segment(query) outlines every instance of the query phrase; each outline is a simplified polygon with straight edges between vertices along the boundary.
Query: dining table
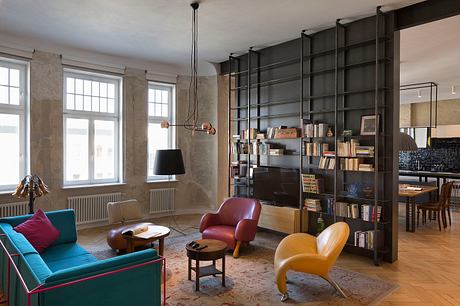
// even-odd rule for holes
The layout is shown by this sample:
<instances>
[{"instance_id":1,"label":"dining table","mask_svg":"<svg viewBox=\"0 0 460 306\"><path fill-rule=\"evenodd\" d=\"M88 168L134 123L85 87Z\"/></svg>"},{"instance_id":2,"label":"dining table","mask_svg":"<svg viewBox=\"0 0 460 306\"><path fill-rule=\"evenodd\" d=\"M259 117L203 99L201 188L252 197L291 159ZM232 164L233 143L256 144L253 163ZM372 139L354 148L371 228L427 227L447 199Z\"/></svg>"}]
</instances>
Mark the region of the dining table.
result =
<instances>
[{"instance_id":1,"label":"dining table","mask_svg":"<svg viewBox=\"0 0 460 306\"><path fill-rule=\"evenodd\" d=\"M399 197L406 197L406 232L415 232L416 216L416 198L425 194L433 193L437 194L438 190L437 186L425 186L410 184L399 184Z\"/></svg>"}]
</instances>

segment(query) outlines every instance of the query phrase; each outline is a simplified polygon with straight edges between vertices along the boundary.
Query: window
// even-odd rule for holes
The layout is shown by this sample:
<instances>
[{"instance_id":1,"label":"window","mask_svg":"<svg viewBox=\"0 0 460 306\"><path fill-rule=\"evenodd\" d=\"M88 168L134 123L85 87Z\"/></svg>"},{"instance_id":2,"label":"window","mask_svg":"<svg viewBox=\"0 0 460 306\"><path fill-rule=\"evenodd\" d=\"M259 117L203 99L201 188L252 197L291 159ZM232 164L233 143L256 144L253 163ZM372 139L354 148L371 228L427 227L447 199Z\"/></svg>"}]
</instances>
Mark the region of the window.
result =
<instances>
[{"instance_id":1,"label":"window","mask_svg":"<svg viewBox=\"0 0 460 306\"><path fill-rule=\"evenodd\" d=\"M0 58L0 145L2 149L0 151L0 191L9 191L14 189L21 179L25 176L28 171L28 94L27 90L28 64L23 62L9 60Z\"/></svg>"},{"instance_id":2,"label":"window","mask_svg":"<svg viewBox=\"0 0 460 306\"><path fill-rule=\"evenodd\" d=\"M174 126L167 129L161 127L160 125L162 121L174 122L174 115L175 109L174 105L175 97L175 86L173 85L161 83L149 83L148 94L148 164L147 175L149 180L167 179L167 177L154 175L154 159L156 150L161 149L175 148L174 133Z\"/></svg>"},{"instance_id":3,"label":"window","mask_svg":"<svg viewBox=\"0 0 460 306\"><path fill-rule=\"evenodd\" d=\"M121 182L122 175L121 170L121 148L120 144L121 134L121 96L120 92L121 84L121 78L108 75L80 72L67 69L64 74L64 185L83 185Z\"/></svg>"}]
</instances>

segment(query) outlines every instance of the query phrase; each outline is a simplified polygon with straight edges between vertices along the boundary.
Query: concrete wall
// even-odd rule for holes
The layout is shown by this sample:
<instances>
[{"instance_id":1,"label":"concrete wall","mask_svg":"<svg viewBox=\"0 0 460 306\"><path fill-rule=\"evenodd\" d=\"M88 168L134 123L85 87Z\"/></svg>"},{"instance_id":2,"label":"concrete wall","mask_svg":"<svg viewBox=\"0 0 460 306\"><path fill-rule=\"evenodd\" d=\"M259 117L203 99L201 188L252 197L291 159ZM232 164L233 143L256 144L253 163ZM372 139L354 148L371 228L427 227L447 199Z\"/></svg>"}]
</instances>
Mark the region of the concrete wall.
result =
<instances>
[{"instance_id":1,"label":"concrete wall","mask_svg":"<svg viewBox=\"0 0 460 306\"><path fill-rule=\"evenodd\" d=\"M427 126L429 123L429 102L422 102L420 103L402 104L400 110L400 127L408 127ZM438 125L460 125L460 99L452 99L448 100L438 101Z\"/></svg>"},{"instance_id":2,"label":"concrete wall","mask_svg":"<svg viewBox=\"0 0 460 306\"><path fill-rule=\"evenodd\" d=\"M53 210L66 208L68 196L105 193L121 191L124 199L135 198L141 202L144 213L148 214L148 189L169 187L168 183L146 183L147 153L147 108L146 99L148 82L144 70L127 68L123 80L123 125L124 185L62 189L63 175L63 70L60 55L36 50L30 63L31 108L30 119L30 152L31 172L40 175L49 186L50 194L36 200L36 207L46 210ZM177 213L200 212L215 208L217 204L217 137L201 133L194 135L182 128L177 128L177 146L182 149L186 168L186 174L178 177L178 181L170 184L177 187L176 208ZM210 121L219 129L217 122L217 76L199 78L200 121ZM180 76L177 79L177 122L183 121L188 107L188 77ZM17 201L8 194L1 194L0 203L6 203Z\"/></svg>"}]
</instances>

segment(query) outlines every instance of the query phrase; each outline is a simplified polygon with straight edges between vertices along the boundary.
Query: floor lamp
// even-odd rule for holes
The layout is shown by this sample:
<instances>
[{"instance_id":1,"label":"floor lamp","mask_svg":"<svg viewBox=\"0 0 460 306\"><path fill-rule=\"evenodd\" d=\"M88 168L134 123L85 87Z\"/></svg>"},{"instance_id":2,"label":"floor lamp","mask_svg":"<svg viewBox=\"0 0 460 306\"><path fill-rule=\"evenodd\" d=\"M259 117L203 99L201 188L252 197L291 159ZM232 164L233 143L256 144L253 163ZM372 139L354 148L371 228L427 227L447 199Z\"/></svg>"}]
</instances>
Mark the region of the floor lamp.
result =
<instances>
[{"instance_id":1,"label":"floor lamp","mask_svg":"<svg viewBox=\"0 0 460 306\"><path fill-rule=\"evenodd\" d=\"M181 150L179 149L167 149L163 150L157 150L155 155L154 174L157 175L167 175L169 184L171 188L171 175L177 175L184 174L185 170ZM174 230L184 235L187 234L180 229L176 221L172 209L170 212L170 217L178 228L170 227Z\"/></svg>"}]
</instances>

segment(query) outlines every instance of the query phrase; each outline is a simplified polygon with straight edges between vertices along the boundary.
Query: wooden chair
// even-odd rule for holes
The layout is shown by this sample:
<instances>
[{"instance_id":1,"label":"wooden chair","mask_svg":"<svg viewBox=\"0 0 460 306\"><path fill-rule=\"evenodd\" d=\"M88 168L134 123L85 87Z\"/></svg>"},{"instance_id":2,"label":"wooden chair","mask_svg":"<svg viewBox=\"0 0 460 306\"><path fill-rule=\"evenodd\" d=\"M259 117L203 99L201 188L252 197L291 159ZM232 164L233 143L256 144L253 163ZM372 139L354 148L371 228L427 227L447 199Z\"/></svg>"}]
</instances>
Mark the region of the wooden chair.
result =
<instances>
[{"instance_id":1,"label":"wooden chair","mask_svg":"<svg viewBox=\"0 0 460 306\"><path fill-rule=\"evenodd\" d=\"M443 214L444 228L448 227L447 226L447 224L446 213L447 213L449 220L449 226L451 226L451 213L450 208L451 200L451 196L453 188L453 182L449 182L450 186L449 185L449 190L447 191L447 195L444 207Z\"/></svg>"},{"instance_id":2,"label":"wooden chair","mask_svg":"<svg viewBox=\"0 0 460 306\"><path fill-rule=\"evenodd\" d=\"M441 218L442 216L444 228L446 223L445 216L445 211L446 203L449 198L450 202L450 195L452 188L453 182L449 182L443 184L441 188L441 194L438 202L434 203L425 203L417 205L417 226L419 226L420 212L422 210L422 221L424 225L426 222L426 216L427 210L431 215L432 211L435 215L438 221L439 230L441 231Z\"/></svg>"}]
</instances>

